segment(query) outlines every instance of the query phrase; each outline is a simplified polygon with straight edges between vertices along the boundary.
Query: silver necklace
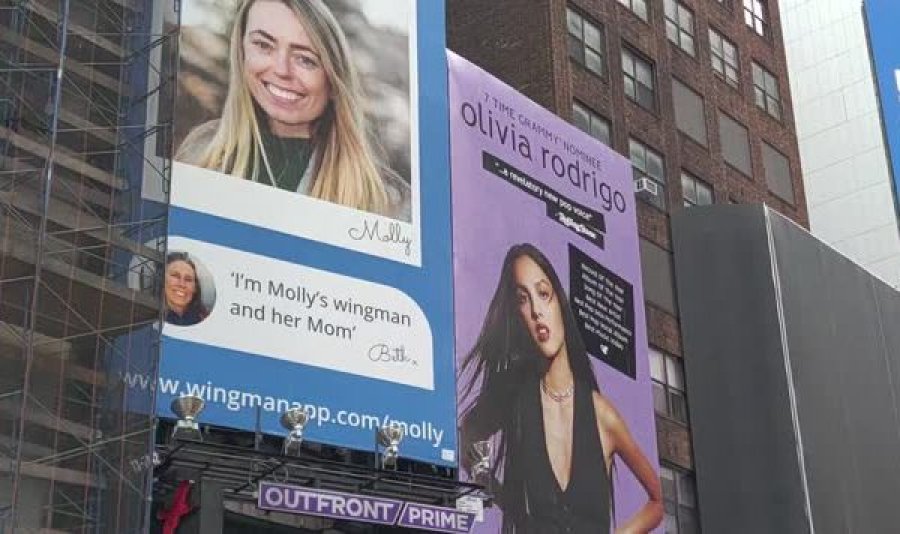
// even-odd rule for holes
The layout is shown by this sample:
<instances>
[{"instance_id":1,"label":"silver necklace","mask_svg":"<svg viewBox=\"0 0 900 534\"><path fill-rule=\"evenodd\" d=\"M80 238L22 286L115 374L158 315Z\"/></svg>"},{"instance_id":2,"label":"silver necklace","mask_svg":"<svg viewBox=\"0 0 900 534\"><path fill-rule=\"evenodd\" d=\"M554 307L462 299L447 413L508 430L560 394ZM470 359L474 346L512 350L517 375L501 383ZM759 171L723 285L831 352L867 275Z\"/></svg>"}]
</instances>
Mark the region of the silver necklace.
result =
<instances>
[{"instance_id":1,"label":"silver necklace","mask_svg":"<svg viewBox=\"0 0 900 534\"><path fill-rule=\"evenodd\" d=\"M542 391L548 395L552 400L558 403L562 403L572 397L574 390L574 383L569 385L564 391L560 392L553 391L550 387L546 385L545 381L542 379L540 380L541 386Z\"/></svg>"}]
</instances>

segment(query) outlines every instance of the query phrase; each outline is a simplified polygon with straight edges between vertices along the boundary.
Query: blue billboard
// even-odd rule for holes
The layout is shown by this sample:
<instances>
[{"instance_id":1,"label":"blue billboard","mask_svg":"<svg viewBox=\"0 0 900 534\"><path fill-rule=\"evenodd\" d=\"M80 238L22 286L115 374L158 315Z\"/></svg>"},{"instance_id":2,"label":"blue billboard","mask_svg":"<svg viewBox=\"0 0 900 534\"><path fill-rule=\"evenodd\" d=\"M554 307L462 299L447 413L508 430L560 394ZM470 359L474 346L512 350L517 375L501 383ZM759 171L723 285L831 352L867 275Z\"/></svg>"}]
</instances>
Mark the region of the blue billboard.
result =
<instances>
[{"instance_id":1,"label":"blue billboard","mask_svg":"<svg viewBox=\"0 0 900 534\"><path fill-rule=\"evenodd\" d=\"M283 435L278 417L289 408L304 407L311 417L305 432L308 440L372 451L378 428L397 423L406 430L400 456L446 465L456 465L455 380L453 345L447 92L443 2L431 0L235 0L213 3L187 0L182 3L168 249L164 290L166 307L158 386L157 413L171 417L170 402L179 395L197 395L206 401L200 422Z\"/></svg>"},{"instance_id":2,"label":"blue billboard","mask_svg":"<svg viewBox=\"0 0 900 534\"><path fill-rule=\"evenodd\" d=\"M879 96L883 130L892 172L895 209L900 217L900 204L897 199L900 194L900 46L898 46L897 27L900 22L900 4L895 0L865 0L863 6L866 22L870 52Z\"/></svg>"}]
</instances>

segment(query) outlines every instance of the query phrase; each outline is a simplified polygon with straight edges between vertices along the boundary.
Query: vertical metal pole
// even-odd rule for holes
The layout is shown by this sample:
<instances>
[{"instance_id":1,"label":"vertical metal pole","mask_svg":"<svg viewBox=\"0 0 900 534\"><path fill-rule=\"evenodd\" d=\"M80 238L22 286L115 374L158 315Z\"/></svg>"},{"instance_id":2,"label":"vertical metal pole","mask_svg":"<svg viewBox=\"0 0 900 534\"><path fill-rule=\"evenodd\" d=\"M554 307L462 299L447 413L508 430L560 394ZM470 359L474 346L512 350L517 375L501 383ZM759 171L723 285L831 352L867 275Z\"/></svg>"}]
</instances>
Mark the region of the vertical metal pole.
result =
<instances>
[{"instance_id":1,"label":"vertical metal pole","mask_svg":"<svg viewBox=\"0 0 900 534\"><path fill-rule=\"evenodd\" d=\"M57 138L58 120L62 91L66 55L69 12L69 0L60 0L60 15L58 27L59 37L59 50L51 115L49 122L50 137L43 175L42 204L35 255L35 270L31 300L25 324L26 331L25 364L21 402L19 410L15 459L13 466L13 478L10 521L11 528L15 530L17 526L20 473L30 379L34 356L34 348L39 300L39 288L42 281L42 266L47 237L48 210L51 198L54 174L53 167Z\"/></svg>"},{"instance_id":2,"label":"vertical metal pole","mask_svg":"<svg viewBox=\"0 0 900 534\"><path fill-rule=\"evenodd\" d=\"M261 430L261 406L257 405L256 408L256 418L254 438L254 450L259 451L261 443L263 438Z\"/></svg>"}]
</instances>

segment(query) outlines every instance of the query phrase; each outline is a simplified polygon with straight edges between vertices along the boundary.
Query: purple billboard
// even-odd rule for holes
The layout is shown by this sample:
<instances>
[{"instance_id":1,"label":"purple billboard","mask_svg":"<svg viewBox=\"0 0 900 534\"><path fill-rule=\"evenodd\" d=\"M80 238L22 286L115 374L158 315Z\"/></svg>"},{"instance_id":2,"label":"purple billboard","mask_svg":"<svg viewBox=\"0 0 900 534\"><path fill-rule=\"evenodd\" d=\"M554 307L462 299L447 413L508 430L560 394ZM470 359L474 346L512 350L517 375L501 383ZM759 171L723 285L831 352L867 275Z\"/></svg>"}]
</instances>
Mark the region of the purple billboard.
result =
<instances>
[{"instance_id":1,"label":"purple billboard","mask_svg":"<svg viewBox=\"0 0 900 534\"><path fill-rule=\"evenodd\" d=\"M461 478L481 481L495 495L495 505L477 519L473 532L608 532L617 527L630 532L652 532L662 521L663 507L659 481L633 187L629 161L463 59L449 53L454 266Z\"/></svg>"}]
</instances>

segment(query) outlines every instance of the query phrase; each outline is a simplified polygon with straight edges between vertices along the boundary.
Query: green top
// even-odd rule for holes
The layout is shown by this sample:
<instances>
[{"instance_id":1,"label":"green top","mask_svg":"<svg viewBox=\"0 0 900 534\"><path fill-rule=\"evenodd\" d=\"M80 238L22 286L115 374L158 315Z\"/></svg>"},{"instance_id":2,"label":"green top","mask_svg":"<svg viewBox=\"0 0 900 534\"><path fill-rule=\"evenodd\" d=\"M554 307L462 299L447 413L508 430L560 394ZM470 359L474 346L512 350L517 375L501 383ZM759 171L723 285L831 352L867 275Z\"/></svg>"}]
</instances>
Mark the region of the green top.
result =
<instances>
[{"instance_id":1,"label":"green top","mask_svg":"<svg viewBox=\"0 0 900 534\"><path fill-rule=\"evenodd\" d=\"M270 132L267 128L262 128L262 136L263 144L274 179L269 174L268 170L264 164L260 168L258 181L288 191L306 193L310 185L309 183L300 183L311 160L311 141L307 138L289 138L279 137Z\"/></svg>"}]
</instances>

